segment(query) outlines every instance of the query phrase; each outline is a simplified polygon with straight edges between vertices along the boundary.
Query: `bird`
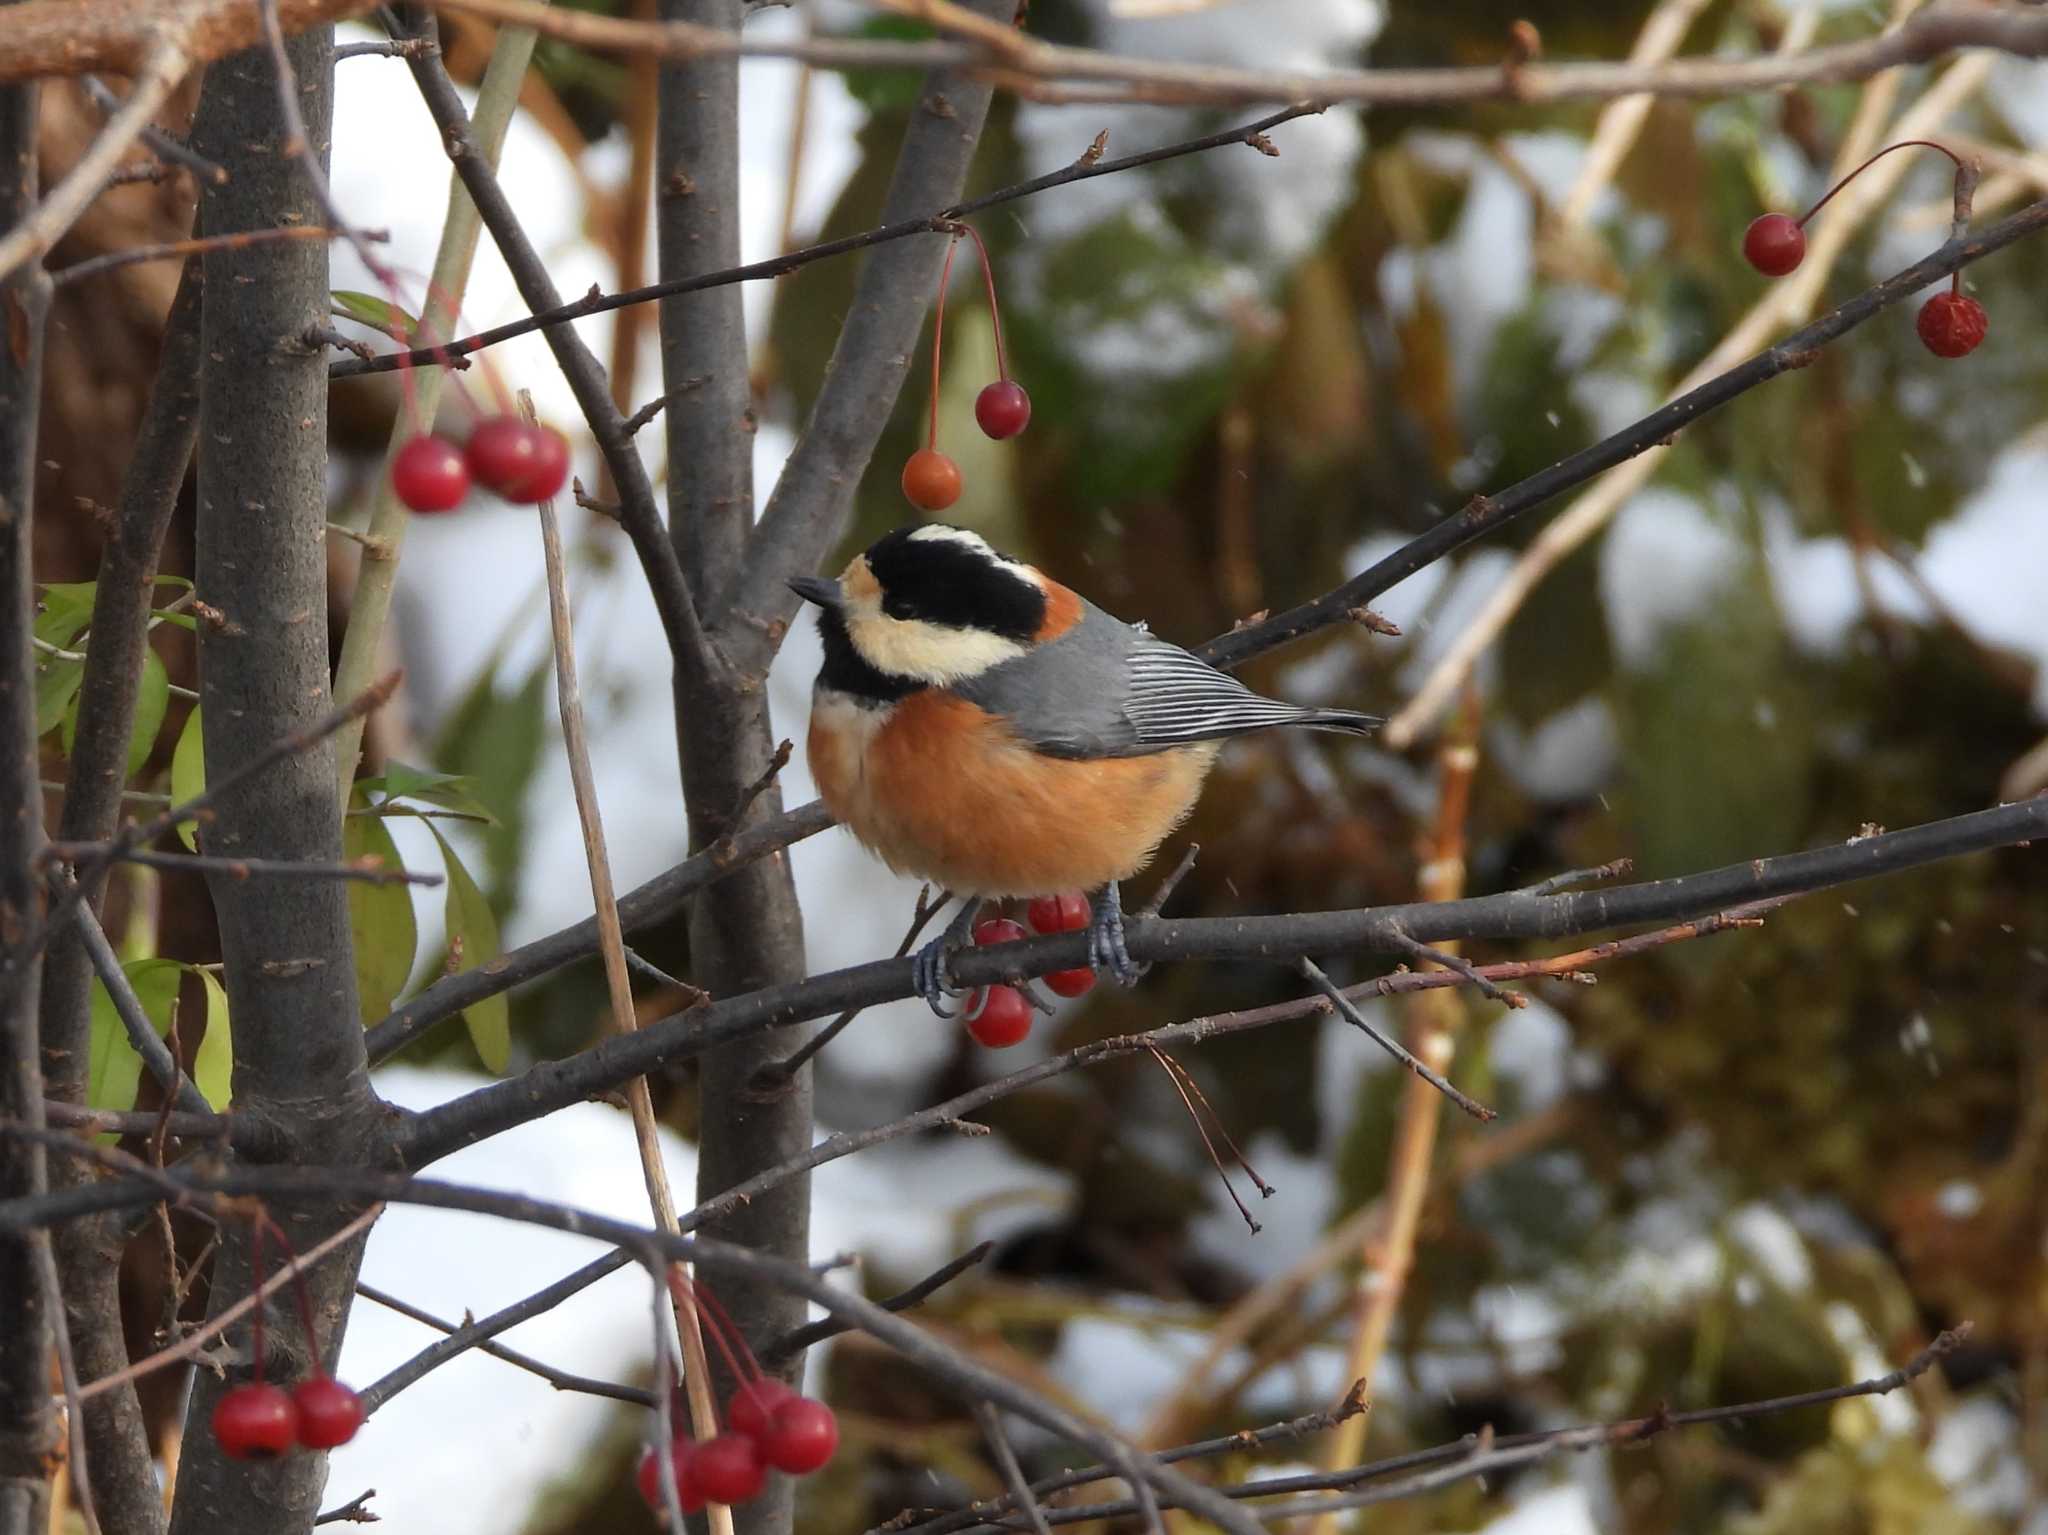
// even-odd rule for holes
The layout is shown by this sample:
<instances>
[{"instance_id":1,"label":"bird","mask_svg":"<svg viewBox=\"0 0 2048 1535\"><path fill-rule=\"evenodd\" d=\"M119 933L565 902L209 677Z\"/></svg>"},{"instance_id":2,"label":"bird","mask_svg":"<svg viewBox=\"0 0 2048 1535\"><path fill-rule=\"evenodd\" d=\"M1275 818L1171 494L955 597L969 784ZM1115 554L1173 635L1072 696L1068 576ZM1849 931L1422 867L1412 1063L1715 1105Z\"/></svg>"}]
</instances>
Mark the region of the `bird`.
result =
<instances>
[{"instance_id":1,"label":"bird","mask_svg":"<svg viewBox=\"0 0 2048 1535\"><path fill-rule=\"evenodd\" d=\"M824 656L813 689L807 740L808 763L824 804L866 848L895 871L951 890L964 904L945 931L918 951L914 972L918 995L944 1016L945 961L964 941L983 900L1093 891L1088 962L1128 986L1139 976L1125 945L1119 884L1144 868L1193 807L1224 739L1287 726L1365 735L1383 721L1346 709L1301 707L1262 696L1190 652L1116 617L1033 566L1002 554L975 531L937 522L898 527L855 556L837 579L799 575L787 585L815 608Z\"/></svg>"}]
</instances>

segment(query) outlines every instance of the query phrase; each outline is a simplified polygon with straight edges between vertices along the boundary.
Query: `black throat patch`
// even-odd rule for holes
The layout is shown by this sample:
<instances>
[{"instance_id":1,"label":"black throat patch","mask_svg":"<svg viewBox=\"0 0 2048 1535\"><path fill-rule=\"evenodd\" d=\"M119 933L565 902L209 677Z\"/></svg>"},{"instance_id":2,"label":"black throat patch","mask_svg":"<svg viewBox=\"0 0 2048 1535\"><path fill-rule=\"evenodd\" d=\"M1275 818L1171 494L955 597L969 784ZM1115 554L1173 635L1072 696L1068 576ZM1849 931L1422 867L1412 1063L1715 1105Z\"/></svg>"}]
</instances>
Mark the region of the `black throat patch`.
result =
<instances>
[{"instance_id":1,"label":"black throat patch","mask_svg":"<svg viewBox=\"0 0 2048 1535\"><path fill-rule=\"evenodd\" d=\"M841 613L832 608L820 607L817 618L825 656L817 678L817 687L849 696L860 704L882 707L923 690L927 685L915 679L886 673L869 663L854 646Z\"/></svg>"}]
</instances>

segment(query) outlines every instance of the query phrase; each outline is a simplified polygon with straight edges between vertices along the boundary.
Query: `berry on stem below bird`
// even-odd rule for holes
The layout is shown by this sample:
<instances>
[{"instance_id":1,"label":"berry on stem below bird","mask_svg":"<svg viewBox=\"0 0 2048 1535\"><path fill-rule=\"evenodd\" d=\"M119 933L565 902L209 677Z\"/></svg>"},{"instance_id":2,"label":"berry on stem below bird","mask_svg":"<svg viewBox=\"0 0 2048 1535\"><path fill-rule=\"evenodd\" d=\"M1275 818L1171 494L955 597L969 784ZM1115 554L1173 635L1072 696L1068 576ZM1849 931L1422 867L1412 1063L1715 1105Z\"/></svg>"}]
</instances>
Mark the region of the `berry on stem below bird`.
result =
<instances>
[{"instance_id":1,"label":"berry on stem below bird","mask_svg":"<svg viewBox=\"0 0 2048 1535\"><path fill-rule=\"evenodd\" d=\"M1940 357L1950 359L1962 357L1975 349L1985 338L1988 328L1988 316L1982 305L1973 298L1952 290L1931 297L1916 315L1916 330L1926 349Z\"/></svg>"},{"instance_id":2,"label":"berry on stem below bird","mask_svg":"<svg viewBox=\"0 0 2048 1535\"><path fill-rule=\"evenodd\" d=\"M974 990L962 1016L970 1035L985 1048L998 1049L1014 1046L1029 1036L1033 1009L1018 989L1007 984Z\"/></svg>"}]
</instances>

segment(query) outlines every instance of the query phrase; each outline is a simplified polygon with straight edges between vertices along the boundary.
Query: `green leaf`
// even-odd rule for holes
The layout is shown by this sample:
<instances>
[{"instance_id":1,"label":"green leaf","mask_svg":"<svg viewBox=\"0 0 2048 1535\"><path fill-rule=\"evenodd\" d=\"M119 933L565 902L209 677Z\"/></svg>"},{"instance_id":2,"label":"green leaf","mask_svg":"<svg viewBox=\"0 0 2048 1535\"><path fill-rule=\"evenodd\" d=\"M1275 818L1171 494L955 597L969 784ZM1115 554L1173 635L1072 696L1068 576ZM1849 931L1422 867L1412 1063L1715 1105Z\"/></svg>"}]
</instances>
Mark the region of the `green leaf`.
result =
<instances>
[{"instance_id":1,"label":"green leaf","mask_svg":"<svg viewBox=\"0 0 2048 1535\"><path fill-rule=\"evenodd\" d=\"M125 773L131 778L142 769L152 752L157 735L163 723L169 700L169 685L165 666L152 649L145 652L140 689L138 694Z\"/></svg>"},{"instance_id":2,"label":"green leaf","mask_svg":"<svg viewBox=\"0 0 2048 1535\"><path fill-rule=\"evenodd\" d=\"M91 620L96 593L96 582L50 584L44 588L40 601L40 611L34 626L35 638L65 648Z\"/></svg>"},{"instance_id":3,"label":"green leaf","mask_svg":"<svg viewBox=\"0 0 2048 1535\"><path fill-rule=\"evenodd\" d=\"M40 654L36 669L36 693L37 733L39 737L62 725L74 705L82 682L83 662Z\"/></svg>"},{"instance_id":4,"label":"green leaf","mask_svg":"<svg viewBox=\"0 0 2048 1535\"><path fill-rule=\"evenodd\" d=\"M231 1102L233 1055L228 996L223 985L212 971L190 966L203 983L206 997L206 1030L194 1060L194 1079L201 1093L214 1110L225 1110Z\"/></svg>"},{"instance_id":5,"label":"green leaf","mask_svg":"<svg viewBox=\"0 0 2048 1535\"><path fill-rule=\"evenodd\" d=\"M366 793L379 793L383 797L374 808L381 811L403 799L414 799L453 811L465 818L476 820L495 827L499 821L483 803L474 796L474 780L471 776L420 769L393 762L384 775L358 780L358 788Z\"/></svg>"},{"instance_id":6,"label":"green leaf","mask_svg":"<svg viewBox=\"0 0 2048 1535\"><path fill-rule=\"evenodd\" d=\"M360 1012L366 1027L387 1016L413 970L418 937L412 898L408 887L353 880L346 883ZM374 816L348 816L343 823L343 856L352 861L372 855L394 870L404 866L386 823Z\"/></svg>"},{"instance_id":7,"label":"green leaf","mask_svg":"<svg viewBox=\"0 0 2048 1535\"><path fill-rule=\"evenodd\" d=\"M453 848L431 822L427 823L442 851L447 875L446 922L450 944L450 961L446 966L447 973L465 973L497 958L501 950L495 913ZM465 1022L476 1050L488 1069L502 1075L509 1063L509 1004L501 993L478 1002L463 1010Z\"/></svg>"},{"instance_id":8,"label":"green leaf","mask_svg":"<svg viewBox=\"0 0 2048 1535\"><path fill-rule=\"evenodd\" d=\"M205 788L205 770L200 706L195 705L190 711L174 752L171 768L171 794L174 804L181 804L203 793ZM189 851L197 851L197 820L185 820L176 825L177 833Z\"/></svg>"},{"instance_id":9,"label":"green leaf","mask_svg":"<svg viewBox=\"0 0 2048 1535\"><path fill-rule=\"evenodd\" d=\"M552 662L543 654L511 691L499 691L490 666L450 717L436 745L434 757L473 777L481 802L496 808L498 819L483 839L485 875L490 892L509 908L518 888L521 861L526 848L527 794L551 737L546 705L554 692Z\"/></svg>"},{"instance_id":10,"label":"green leaf","mask_svg":"<svg viewBox=\"0 0 2048 1535\"><path fill-rule=\"evenodd\" d=\"M351 290L332 290L330 296L334 309L341 315L399 339L409 339L417 333L419 326L417 319L402 308L378 296Z\"/></svg>"},{"instance_id":11,"label":"green leaf","mask_svg":"<svg viewBox=\"0 0 2048 1535\"><path fill-rule=\"evenodd\" d=\"M104 984L93 980L89 1007L91 1024L87 1100L88 1107L122 1111L133 1109L143 1064L128 1037L127 1031ZM161 1036L168 1033L183 969L175 960L147 959L122 967L152 1027Z\"/></svg>"}]
</instances>

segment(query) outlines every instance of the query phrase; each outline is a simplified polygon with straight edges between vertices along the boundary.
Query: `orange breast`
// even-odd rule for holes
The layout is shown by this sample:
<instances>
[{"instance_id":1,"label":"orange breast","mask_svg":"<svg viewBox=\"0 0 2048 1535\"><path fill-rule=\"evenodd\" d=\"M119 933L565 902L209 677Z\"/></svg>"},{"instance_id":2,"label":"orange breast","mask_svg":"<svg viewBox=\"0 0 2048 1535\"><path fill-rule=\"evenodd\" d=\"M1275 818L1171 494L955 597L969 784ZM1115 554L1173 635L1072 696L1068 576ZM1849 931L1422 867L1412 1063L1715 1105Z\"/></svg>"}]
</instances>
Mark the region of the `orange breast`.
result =
<instances>
[{"instance_id":1,"label":"orange breast","mask_svg":"<svg viewBox=\"0 0 2048 1535\"><path fill-rule=\"evenodd\" d=\"M921 693L884 712L861 710L840 701L821 701L814 710L810 734L810 766L825 803L860 840L897 871L959 891L991 896L1025 896L1096 887L1144 868L1161 842L1192 808L1217 747L1206 743L1140 757L1074 761L1043 756L1020 744L1004 726L969 702L939 693Z\"/></svg>"}]
</instances>

